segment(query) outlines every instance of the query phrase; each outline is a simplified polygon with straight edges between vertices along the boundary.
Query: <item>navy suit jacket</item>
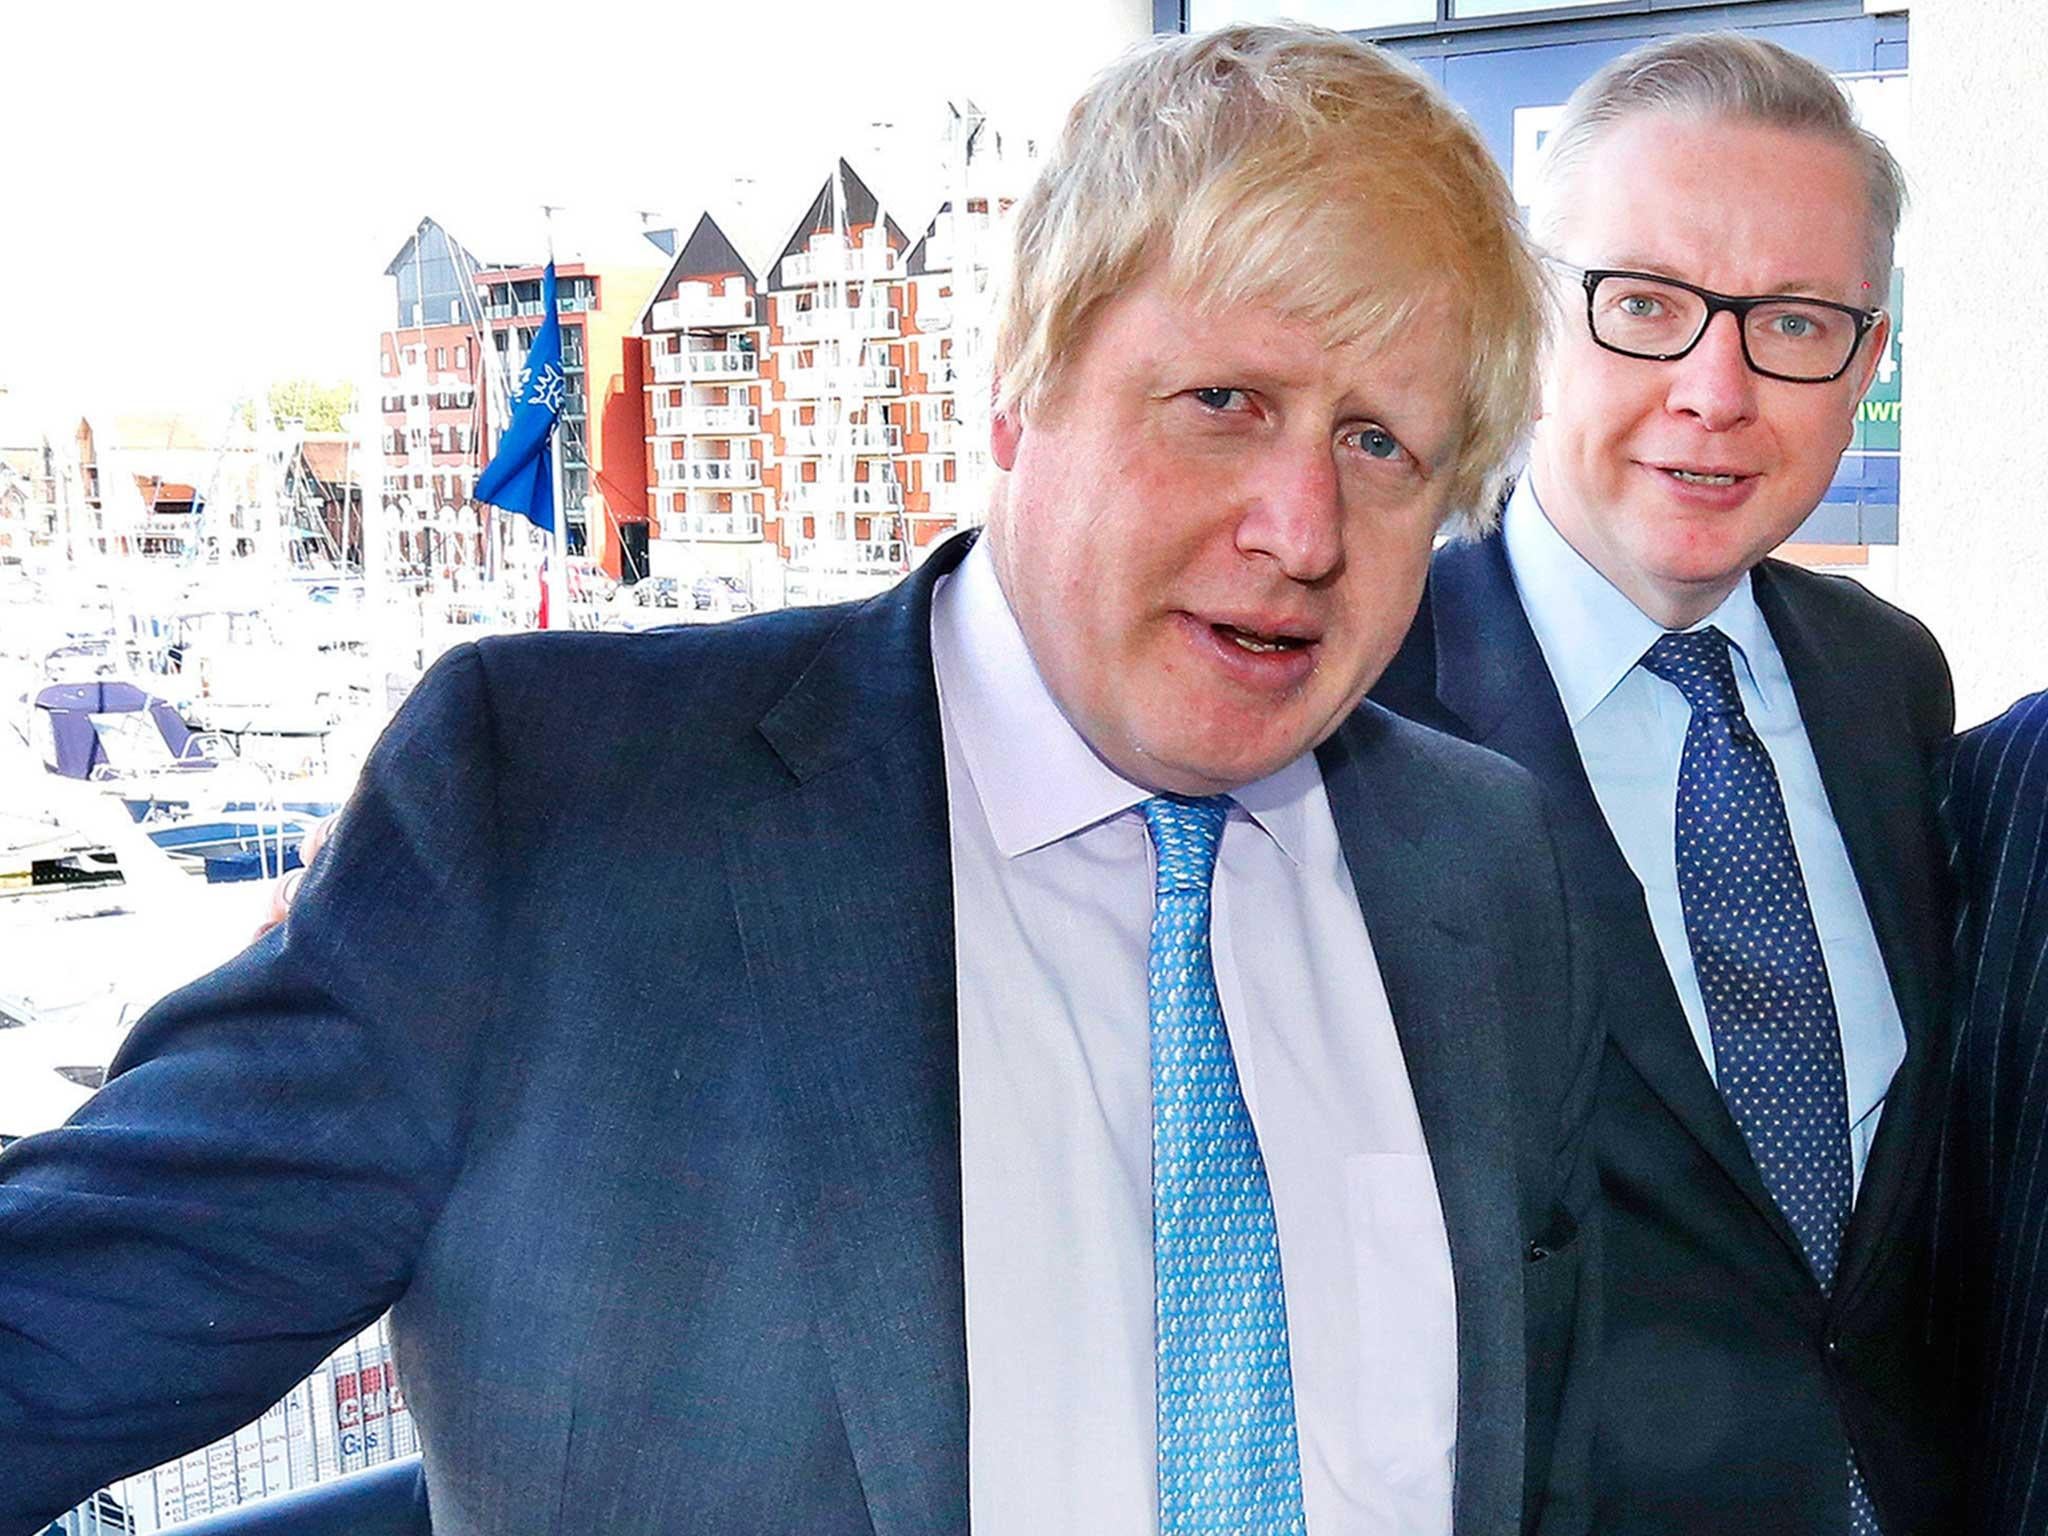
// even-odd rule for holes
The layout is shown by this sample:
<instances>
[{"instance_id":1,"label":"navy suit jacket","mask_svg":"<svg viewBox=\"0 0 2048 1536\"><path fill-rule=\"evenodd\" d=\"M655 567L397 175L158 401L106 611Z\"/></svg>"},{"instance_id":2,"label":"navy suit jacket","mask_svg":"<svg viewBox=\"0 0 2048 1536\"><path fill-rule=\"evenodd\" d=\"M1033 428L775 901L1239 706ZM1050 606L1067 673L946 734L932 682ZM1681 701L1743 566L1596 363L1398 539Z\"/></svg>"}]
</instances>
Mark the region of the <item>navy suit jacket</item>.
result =
<instances>
[{"instance_id":1,"label":"navy suit jacket","mask_svg":"<svg viewBox=\"0 0 2048 1536\"><path fill-rule=\"evenodd\" d=\"M1962 1286L1955 1305L1964 1340L1965 1403L1971 1407L1970 1530L1988 1536L2021 1536L2048 1523L2048 1248L2048 935L2048 692L2022 700L2000 718L1959 736L1947 766L1944 807L1953 831L1964 902L1958 937L1958 1028L1954 1106L1943 1182L1944 1252Z\"/></svg>"},{"instance_id":2,"label":"navy suit jacket","mask_svg":"<svg viewBox=\"0 0 2048 1536\"><path fill-rule=\"evenodd\" d=\"M0 1532L28 1530L107 1477L156 1462L254 1417L344 1336L393 1306L402 1377L422 1434L435 1529L451 1533L562 1530L935 1536L967 1529L967 1418L953 923L943 754L929 648L930 587L966 546L957 540L904 585L870 603L641 636L530 636L461 648L440 664L388 730L284 929L149 1013L107 1085L66 1128L16 1144L0 1160ZM1458 1335L1457 1536L1525 1528L1569 1529L1583 1514L1595 1190L1586 1132L1599 1059L1595 1005L1534 784L1514 765L1367 707L1319 751L1333 811L1382 969L1427 1139L1453 1255Z\"/></svg>"},{"instance_id":3,"label":"navy suit jacket","mask_svg":"<svg viewBox=\"0 0 2048 1536\"><path fill-rule=\"evenodd\" d=\"M1596 1529L1636 1536L1768 1531L1775 1536L1836 1536L1848 1528L1847 1441L1853 1441L1886 1536L1953 1535L1955 1435L1928 1325L1931 1172L1946 1074L1949 893L1928 773L1954 719L1950 680L1936 644L1917 623L1850 582L1767 561L1752 573L1757 599L1780 651L1899 1004L1908 1052L1888 1094L1831 1295L1822 1295L1700 1056L1655 938L1641 889L1603 817L1514 581L1499 537L1438 552L1418 621L1373 696L1405 714L1489 747L1532 769L1547 791L1570 881L1579 889L1607 967L1607 1054L1594 1127L1606 1203L1600 1424L1595 1455Z\"/></svg>"}]
</instances>

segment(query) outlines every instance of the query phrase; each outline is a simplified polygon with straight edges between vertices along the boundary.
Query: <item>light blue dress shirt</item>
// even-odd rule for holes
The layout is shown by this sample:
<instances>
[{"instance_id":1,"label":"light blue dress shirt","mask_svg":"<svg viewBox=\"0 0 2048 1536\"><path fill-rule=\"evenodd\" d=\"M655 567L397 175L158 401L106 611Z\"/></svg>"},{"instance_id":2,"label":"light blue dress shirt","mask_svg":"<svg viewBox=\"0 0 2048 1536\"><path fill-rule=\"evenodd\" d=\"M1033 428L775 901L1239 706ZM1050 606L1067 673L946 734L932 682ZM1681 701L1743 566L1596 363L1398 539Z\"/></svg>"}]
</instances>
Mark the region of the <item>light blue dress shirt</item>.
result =
<instances>
[{"instance_id":1,"label":"light blue dress shirt","mask_svg":"<svg viewBox=\"0 0 2048 1536\"><path fill-rule=\"evenodd\" d=\"M1595 796L1622 852L1643 887L1652 927L1709 1074L1717 1064L1683 918L1676 873L1675 824L1678 768L1691 711L1677 688L1636 666L1662 629L1580 556L1550 524L1529 477L1524 475L1503 515L1505 548L1522 603L1557 689ZM1814 758L1781 655L1746 579L1697 627L1716 626L1732 641L1737 684L1749 719L1773 760L1827 968L1841 1029L1854 1169L1859 1188L1886 1091L1905 1055L1905 1034L1885 965Z\"/></svg>"}]
</instances>

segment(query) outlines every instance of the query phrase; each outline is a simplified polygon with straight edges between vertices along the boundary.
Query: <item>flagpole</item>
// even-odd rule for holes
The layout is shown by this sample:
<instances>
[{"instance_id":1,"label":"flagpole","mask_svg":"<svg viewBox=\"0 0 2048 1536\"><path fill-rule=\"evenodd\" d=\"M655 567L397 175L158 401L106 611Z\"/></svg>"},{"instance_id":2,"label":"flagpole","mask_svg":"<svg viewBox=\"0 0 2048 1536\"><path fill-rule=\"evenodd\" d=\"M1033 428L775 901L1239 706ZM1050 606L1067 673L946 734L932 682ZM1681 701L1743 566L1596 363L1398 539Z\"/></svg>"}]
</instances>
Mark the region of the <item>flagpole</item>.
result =
<instances>
[{"instance_id":1,"label":"flagpole","mask_svg":"<svg viewBox=\"0 0 2048 1536\"><path fill-rule=\"evenodd\" d=\"M551 554L548 565L549 628L564 629L572 627L568 600L566 531L568 512L563 500L564 478L561 450L561 426L559 409L551 421L549 432L549 451L554 518L550 534ZM542 205L546 227L547 261L551 267L555 261L552 223L553 205Z\"/></svg>"}]
</instances>

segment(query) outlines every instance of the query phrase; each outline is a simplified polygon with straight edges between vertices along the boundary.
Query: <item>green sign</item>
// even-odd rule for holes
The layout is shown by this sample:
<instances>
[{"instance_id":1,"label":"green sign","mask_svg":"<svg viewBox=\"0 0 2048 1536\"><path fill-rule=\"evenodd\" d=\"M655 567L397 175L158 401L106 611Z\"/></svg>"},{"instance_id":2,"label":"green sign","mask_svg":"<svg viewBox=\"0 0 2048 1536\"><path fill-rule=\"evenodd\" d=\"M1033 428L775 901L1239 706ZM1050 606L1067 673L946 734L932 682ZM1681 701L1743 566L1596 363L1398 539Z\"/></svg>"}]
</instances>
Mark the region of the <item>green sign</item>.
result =
<instances>
[{"instance_id":1,"label":"green sign","mask_svg":"<svg viewBox=\"0 0 2048 1536\"><path fill-rule=\"evenodd\" d=\"M1857 408L1851 452L1897 453L1900 449L1903 309L1904 269L1895 267L1892 275L1888 307L1892 320L1885 351L1867 394Z\"/></svg>"}]
</instances>

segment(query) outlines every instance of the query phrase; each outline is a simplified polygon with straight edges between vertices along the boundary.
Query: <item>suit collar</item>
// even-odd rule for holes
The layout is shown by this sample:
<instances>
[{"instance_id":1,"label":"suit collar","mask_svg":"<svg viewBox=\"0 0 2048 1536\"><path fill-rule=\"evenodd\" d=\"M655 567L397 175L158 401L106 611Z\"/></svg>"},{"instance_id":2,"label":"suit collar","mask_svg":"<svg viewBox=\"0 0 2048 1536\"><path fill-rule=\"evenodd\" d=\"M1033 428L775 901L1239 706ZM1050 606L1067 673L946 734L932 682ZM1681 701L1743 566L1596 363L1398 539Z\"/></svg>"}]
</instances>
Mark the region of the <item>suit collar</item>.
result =
<instances>
[{"instance_id":1,"label":"suit collar","mask_svg":"<svg viewBox=\"0 0 2048 1536\"><path fill-rule=\"evenodd\" d=\"M1944 935L1927 933L1913 915L1934 900L1923 889L1934 848L1929 767L1904 723L1910 716L1896 677L1876 676L1859 664L1865 639L1834 605L1798 601L1796 574L1767 561L1752 574L1759 606L1778 644L1825 789L1897 1000L1907 1043L1906 1058L1892 1080L1847 1235L1837 1283L1837 1295L1851 1298L1871 1273L1901 1201L1918 1185L1930 1162L1941 1113L1937 1097L1947 1037ZM1872 719L1898 723L1873 731Z\"/></svg>"},{"instance_id":2,"label":"suit collar","mask_svg":"<svg viewBox=\"0 0 2048 1536\"><path fill-rule=\"evenodd\" d=\"M1317 752L1328 800L1386 992L1427 1145L1451 1251L1457 1260L1458 1411L1454 1528L1460 1531L1498 1529L1502 1512L1486 1502L1504 1488L1518 1489L1522 1451L1520 1420L1503 1420L1496 1405L1523 1403L1526 1391L1520 1229L1512 1151L1514 1104L1506 1067L1510 1054L1489 957L1478 952L1469 906L1472 888L1470 818L1444 802L1437 778L1399 746L1398 734L1415 729L1367 702Z\"/></svg>"},{"instance_id":3,"label":"suit collar","mask_svg":"<svg viewBox=\"0 0 2048 1536\"><path fill-rule=\"evenodd\" d=\"M1528 476L1516 488L1503 514L1500 538L1523 607L1558 692L1570 727L1576 731L1631 673L1651 645L1667 632L1579 553L1551 523ZM1756 693L1772 709L1783 704L1774 668L1762 664L1770 639L1749 579L1739 580L1712 613L1686 629L1717 628L1732 642L1734 665L1747 674Z\"/></svg>"},{"instance_id":4,"label":"suit collar","mask_svg":"<svg viewBox=\"0 0 2048 1536\"><path fill-rule=\"evenodd\" d=\"M1503 543L1496 537L1439 551L1431 567L1430 594L1437 698L1473 740L1505 754L1537 774L1550 802L1567 873L1577 884L1599 934L1608 974L1606 1025L1614 1045L1671 1112L1706 1149L1796 1257L1800 1251L1796 1236L1763 1185L1747 1146L1697 1050L1651 924L1641 886L1608 828L1517 590Z\"/></svg>"},{"instance_id":5,"label":"suit collar","mask_svg":"<svg viewBox=\"0 0 2048 1536\"><path fill-rule=\"evenodd\" d=\"M929 639L931 591L972 542L955 538L896 589L851 610L759 727L797 781L795 787L738 811L724 829L725 862L766 1057L777 1075L819 1331L876 1536L941 1536L967 1527L967 1397L962 1253L955 969L946 783Z\"/></svg>"}]
</instances>

